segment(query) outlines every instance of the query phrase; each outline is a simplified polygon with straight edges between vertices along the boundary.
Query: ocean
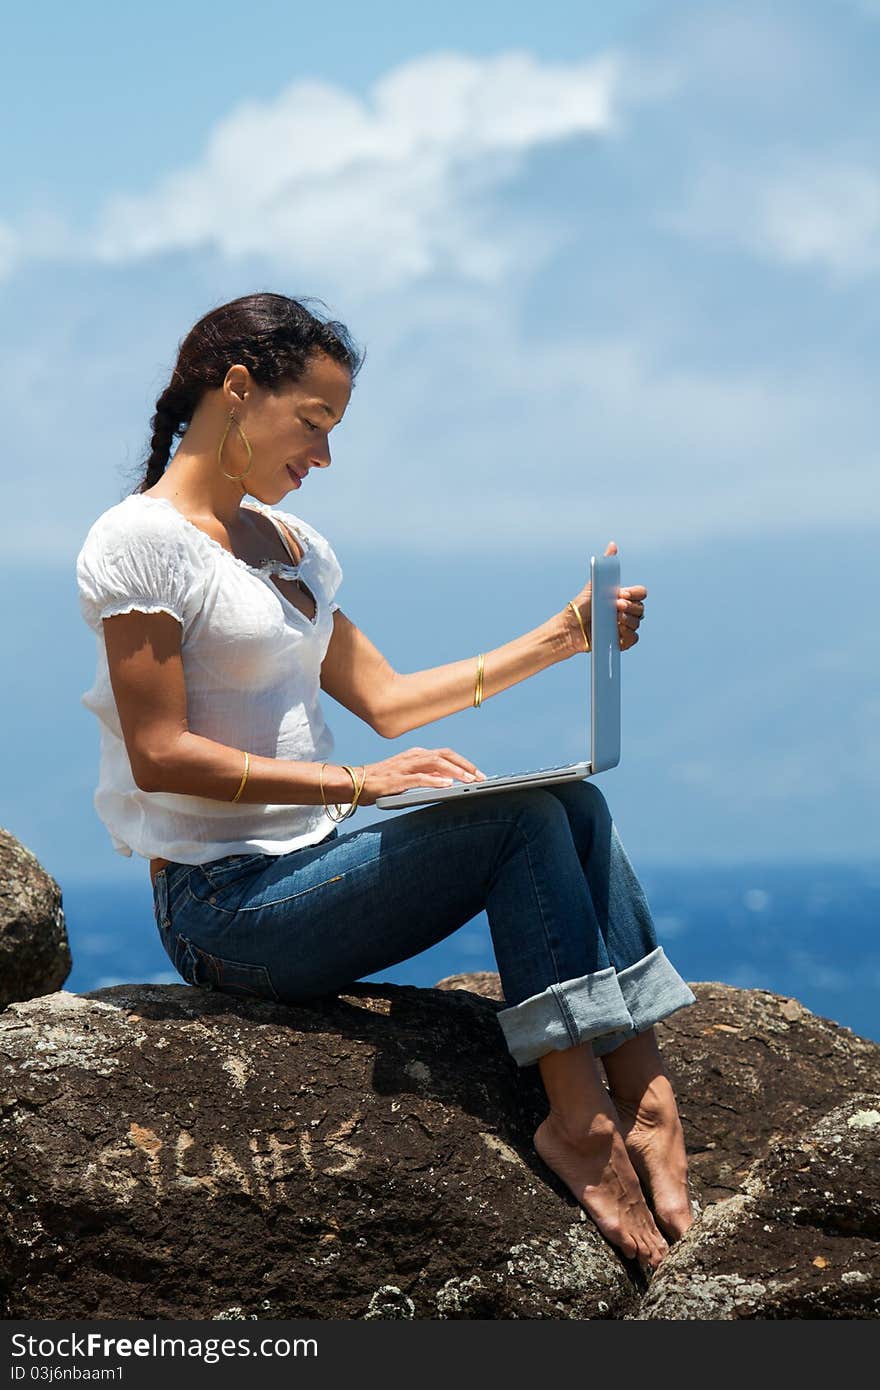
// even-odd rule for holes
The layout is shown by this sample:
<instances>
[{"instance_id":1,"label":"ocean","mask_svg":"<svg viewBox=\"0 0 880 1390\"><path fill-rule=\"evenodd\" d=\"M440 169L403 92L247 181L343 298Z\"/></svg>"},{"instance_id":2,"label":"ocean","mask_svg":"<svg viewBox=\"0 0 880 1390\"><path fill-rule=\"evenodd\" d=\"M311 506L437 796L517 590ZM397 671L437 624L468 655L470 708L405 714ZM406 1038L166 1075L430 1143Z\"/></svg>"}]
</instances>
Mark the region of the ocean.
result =
<instances>
[{"instance_id":1,"label":"ocean","mask_svg":"<svg viewBox=\"0 0 880 1390\"><path fill-rule=\"evenodd\" d=\"M659 942L680 974L689 982L718 981L745 988L761 988L796 998L810 1010L880 1043L880 864L811 864L752 864L688 867L638 865L638 874L652 910ZM79 993L122 982L182 983L164 952L155 925L149 877L143 864L141 881L129 884L75 881L63 885L63 904L74 965L62 988ZM496 969L487 918L483 912L434 948L366 979L428 987L449 974Z\"/></svg>"}]
</instances>

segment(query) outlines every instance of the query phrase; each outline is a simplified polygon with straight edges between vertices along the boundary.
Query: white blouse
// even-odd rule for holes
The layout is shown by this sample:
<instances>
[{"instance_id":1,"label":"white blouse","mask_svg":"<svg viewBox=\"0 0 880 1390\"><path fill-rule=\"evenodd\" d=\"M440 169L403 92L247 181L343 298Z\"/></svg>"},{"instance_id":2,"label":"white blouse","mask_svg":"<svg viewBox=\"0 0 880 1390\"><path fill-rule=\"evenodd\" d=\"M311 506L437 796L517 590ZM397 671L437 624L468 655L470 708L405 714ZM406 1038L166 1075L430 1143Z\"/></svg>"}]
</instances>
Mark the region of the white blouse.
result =
<instances>
[{"instance_id":1,"label":"white blouse","mask_svg":"<svg viewBox=\"0 0 880 1390\"><path fill-rule=\"evenodd\" d=\"M236 852L282 853L324 840L335 824L320 805L234 803L191 795L142 791L134 781L110 681L102 618L133 610L170 613L181 623L188 727L194 733L259 756L306 761L330 761L335 742L319 702L320 667L331 638L341 568L328 541L302 519L254 500L240 503L290 527L304 552L300 564L268 560L257 568L240 559L182 515L169 499L134 493L102 513L91 527L75 562L81 614L97 637L97 670L93 686L81 696L81 703L96 714L100 727L100 772L93 803L118 853L199 865ZM301 578L315 598L314 620L289 601L272 580L273 572L283 579ZM294 558L282 531L278 531L289 556Z\"/></svg>"}]
</instances>

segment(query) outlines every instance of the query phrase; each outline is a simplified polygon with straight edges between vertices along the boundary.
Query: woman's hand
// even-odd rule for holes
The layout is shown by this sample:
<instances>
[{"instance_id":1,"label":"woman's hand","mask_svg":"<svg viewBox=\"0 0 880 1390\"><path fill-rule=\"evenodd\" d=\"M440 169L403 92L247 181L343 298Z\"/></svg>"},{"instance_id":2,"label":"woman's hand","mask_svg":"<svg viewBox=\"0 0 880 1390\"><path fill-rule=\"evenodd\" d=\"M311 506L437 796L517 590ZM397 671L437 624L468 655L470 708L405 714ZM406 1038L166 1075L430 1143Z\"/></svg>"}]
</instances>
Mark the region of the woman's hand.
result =
<instances>
[{"instance_id":1,"label":"woman's hand","mask_svg":"<svg viewBox=\"0 0 880 1390\"><path fill-rule=\"evenodd\" d=\"M486 775L477 768L475 764L450 748L430 749L416 747L404 751L382 761L366 765L359 805L373 805L379 797L393 794L417 787L449 786L456 780L467 782L484 780Z\"/></svg>"},{"instance_id":2,"label":"woman's hand","mask_svg":"<svg viewBox=\"0 0 880 1390\"><path fill-rule=\"evenodd\" d=\"M619 644L621 650L626 650L636 644L639 638L637 629L644 616L644 600L648 591L642 584L619 588L617 601ZM591 607L592 603L591 581L573 600L579 611L592 649ZM583 637L571 608L567 606L568 629L574 652L585 652ZM606 548L605 555L617 552L616 542L611 541Z\"/></svg>"}]
</instances>

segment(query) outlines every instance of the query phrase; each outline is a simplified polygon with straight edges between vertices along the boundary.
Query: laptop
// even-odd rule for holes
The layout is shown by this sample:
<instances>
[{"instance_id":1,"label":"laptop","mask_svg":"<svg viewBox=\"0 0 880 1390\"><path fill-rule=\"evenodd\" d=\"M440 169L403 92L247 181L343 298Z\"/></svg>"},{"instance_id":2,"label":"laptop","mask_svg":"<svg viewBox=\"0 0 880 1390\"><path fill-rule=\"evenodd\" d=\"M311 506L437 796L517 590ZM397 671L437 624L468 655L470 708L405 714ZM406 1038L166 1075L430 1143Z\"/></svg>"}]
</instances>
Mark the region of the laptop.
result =
<instances>
[{"instance_id":1,"label":"laptop","mask_svg":"<svg viewBox=\"0 0 880 1390\"><path fill-rule=\"evenodd\" d=\"M618 765L620 758L620 656L617 603L620 584L620 559L618 554L591 557L590 572L592 603L592 622L590 672L590 760L524 772L493 775L472 783L456 783L449 787L413 787L403 792L380 797L373 805L382 809L402 808L465 796L483 796L514 787L553 785L586 778Z\"/></svg>"}]
</instances>

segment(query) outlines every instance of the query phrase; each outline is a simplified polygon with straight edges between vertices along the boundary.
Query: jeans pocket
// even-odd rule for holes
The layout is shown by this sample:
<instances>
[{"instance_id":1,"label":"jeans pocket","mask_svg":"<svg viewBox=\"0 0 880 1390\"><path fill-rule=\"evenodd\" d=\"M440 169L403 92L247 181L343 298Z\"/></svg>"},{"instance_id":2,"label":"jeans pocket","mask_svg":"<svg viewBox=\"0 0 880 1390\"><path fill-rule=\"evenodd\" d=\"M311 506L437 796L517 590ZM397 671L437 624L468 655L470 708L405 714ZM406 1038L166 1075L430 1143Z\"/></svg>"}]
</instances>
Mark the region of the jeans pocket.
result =
<instances>
[{"instance_id":1,"label":"jeans pocket","mask_svg":"<svg viewBox=\"0 0 880 1390\"><path fill-rule=\"evenodd\" d=\"M153 883L153 899L154 915L161 932L167 933L171 928L175 909L179 904L186 891L185 885L188 879L195 871L194 867L186 864L175 863L160 869Z\"/></svg>"},{"instance_id":2,"label":"jeans pocket","mask_svg":"<svg viewBox=\"0 0 880 1390\"><path fill-rule=\"evenodd\" d=\"M154 916L160 933L166 932L170 925L169 898L167 880L164 870L160 870L156 877L153 887L153 902Z\"/></svg>"},{"instance_id":3,"label":"jeans pocket","mask_svg":"<svg viewBox=\"0 0 880 1390\"><path fill-rule=\"evenodd\" d=\"M217 956L200 947L187 936L177 933L173 946L172 958L175 968L187 984L205 989L214 990L241 998L256 997L281 1002L266 964L243 962Z\"/></svg>"},{"instance_id":4,"label":"jeans pocket","mask_svg":"<svg viewBox=\"0 0 880 1390\"><path fill-rule=\"evenodd\" d=\"M242 877L252 873L264 863L268 856L261 852L249 852L227 856L198 866L198 873L209 892L235 883ZM191 885L190 891L197 900L203 900Z\"/></svg>"}]
</instances>

